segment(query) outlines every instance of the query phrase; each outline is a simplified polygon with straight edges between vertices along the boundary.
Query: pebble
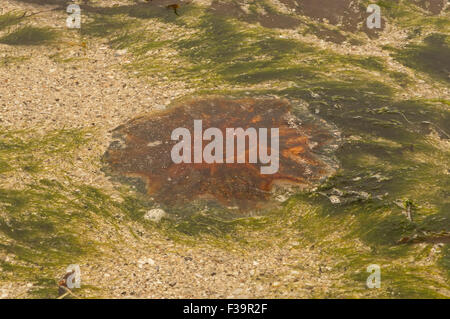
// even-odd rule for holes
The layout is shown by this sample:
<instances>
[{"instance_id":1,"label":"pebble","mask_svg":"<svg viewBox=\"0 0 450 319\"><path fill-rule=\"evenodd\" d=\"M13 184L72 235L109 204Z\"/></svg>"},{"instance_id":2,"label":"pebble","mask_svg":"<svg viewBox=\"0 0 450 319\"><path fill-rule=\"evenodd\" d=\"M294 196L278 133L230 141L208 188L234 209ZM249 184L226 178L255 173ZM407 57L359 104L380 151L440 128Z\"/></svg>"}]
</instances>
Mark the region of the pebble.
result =
<instances>
[{"instance_id":1,"label":"pebble","mask_svg":"<svg viewBox=\"0 0 450 319\"><path fill-rule=\"evenodd\" d=\"M146 212L143 219L155 222L160 222L162 218L163 218L167 217L167 213L162 209L157 208L159 209L152 209Z\"/></svg>"},{"instance_id":2,"label":"pebble","mask_svg":"<svg viewBox=\"0 0 450 319\"><path fill-rule=\"evenodd\" d=\"M138 267L141 268L143 267L143 265L149 264L147 265L153 266L155 265L155 261L152 258L148 257L146 258L144 257L138 260Z\"/></svg>"},{"instance_id":3,"label":"pebble","mask_svg":"<svg viewBox=\"0 0 450 319\"><path fill-rule=\"evenodd\" d=\"M341 203L340 198L337 196L333 195L329 197L330 200L332 204L337 204Z\"/></svg>"},{"instance_id":4,"label":"pebble","mask_svg":"<svg viewBox=\"0 0 450 319\"><path fill-rule=\"evenodd\" d=\"M120 50L116 50L114 55L117 57L118 56L122 56L126 54L127 53L127 49L122 49Z\"/></svg>"}]
</instances>

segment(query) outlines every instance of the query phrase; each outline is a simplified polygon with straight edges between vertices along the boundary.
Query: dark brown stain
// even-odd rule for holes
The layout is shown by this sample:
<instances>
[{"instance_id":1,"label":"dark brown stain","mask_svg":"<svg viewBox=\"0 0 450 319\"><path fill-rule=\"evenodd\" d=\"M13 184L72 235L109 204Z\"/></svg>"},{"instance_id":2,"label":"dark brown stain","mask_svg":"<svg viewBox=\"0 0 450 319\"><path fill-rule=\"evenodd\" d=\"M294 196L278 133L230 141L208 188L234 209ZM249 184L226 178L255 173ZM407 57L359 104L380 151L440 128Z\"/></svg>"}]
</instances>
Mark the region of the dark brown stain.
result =
<instances>
[{"instance_id":1,"label":"dark brown stain","mask_svg":"<svg viewBox=\"0 0 450 319\"><path fill-rule=\"evenodd\" d=\"M347 37L338 30L331 30L326 28L313 26L310 26L310 30L317 36L322 39L326 41L332 42L337 44L341 44L348 39L347 38Z\"/></svg>"},{"instance_id":2,"label":"dark brown stain","mask_svg":"<svg viewBox=\"0 0 450 319\"><path fill-rule=\"evenodd\" d=\"M436 15L440 14L445 7L448 1L449 0L414 0L414 3L418 5L420 7L428 11L434 15Z\"/></svg>"},{"instance_id":3,"label":"dark brown stain","mask_svg":"<svg viewBox=\"0 0 450 319\"><path fill-rule=\"evenodd\" d=\"M259 23L261 26L269 28L294 29L300 25L300 21L296 18L288 15L271 11L264 14L258 13L248 13L242 9L241 5L235 2L231 2L222 0L214 0L210 6L211 11L218 15L233 17L240 20L250 23Z\"/></svg>"},{"instance_id":4,"label":"dark brown stain","mask_svg":"<svg viewBox=\"0 0 450 319\"><path fill-rule=\"evenodd\" d=\"M322 22L325 18L331 25L341 25L343 30L350 31L355 31L357 28L357 24L361 21L362 15L358 1L350 0L303 0L299 1L293 0L279 0L297 12Z\"/></svg>"},{"instance_id":5,"label":"dark brown stain","mask_svg":"<svg viewBox=\"0 0 450 319\"><path fill-rule=\"evenodd\" d=\"M186 5L191 3L193 1L183 0L149 0L148 2L147 0L147 5L153 6L164 7L176 6L178 8L183 5Z\"/></svg>"},{"instance_id":6,"label":"dark brown stain","mask_svg":"<svg viewBox=\"0 0 450 319\"><path fill-rule=\"evenodd\" d=\"M241 209L257 207L273 197L272 190L275 185L282 187L288 185L302 188L312 186L335 171L335 163L328 157L337 144L338 134L326 123L309 115L302 119L296 118L291 112L290 101L271 98L256 99L252 98L236 99L221 97L210 97L183 101L166 110L139 117L116 129L113 135L117 140L111 144L104 157L112 175L142 179L145 183L147 194L160 203L170 206L180 205L198 199L211 199L224 205L236 205ZM178 141L171 141L171 134L174 129L182 127L188 129L192 134L194 120L203 120L203 131L211 127L219 128L223 134L225 144L225 128L269 128L279 128L279 171L272 175L263 175L260 171L261 163L221 163L205 164L188 163L174 164L171 158L171 149ZM246 141L246 154L250 150ZM209 142L204 141L203 147Z\"/></svg>"},{"instance_id":7,"label":"dark brown stain","mask_svg":"<svg viewBox=\"0 0 450 319\"><path fill-rule=\"evenodd\" d=\"M340 30L351 32L363 31L371 37L376 37L380 31L384 30L385 26L385 21L382 17L381 29L368 29L366 25L366 19L370 14L366 13L367 7L363 6L360 1L356 0L280 0L281 3L294 10L298 13L309 17L317 21L321 22L325 21L332 25L339 26ZM383 18L383 10L381 14Z\"/></svg>"}]
</instances>

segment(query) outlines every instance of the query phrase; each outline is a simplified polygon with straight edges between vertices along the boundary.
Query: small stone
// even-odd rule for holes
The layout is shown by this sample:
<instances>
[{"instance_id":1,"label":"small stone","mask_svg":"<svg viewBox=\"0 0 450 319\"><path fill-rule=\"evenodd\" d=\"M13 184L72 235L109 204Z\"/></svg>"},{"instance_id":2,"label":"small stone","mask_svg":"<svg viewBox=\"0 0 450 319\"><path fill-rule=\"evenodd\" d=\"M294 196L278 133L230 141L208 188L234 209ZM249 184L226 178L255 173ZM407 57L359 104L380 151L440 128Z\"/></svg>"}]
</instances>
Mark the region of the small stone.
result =
<instances>
[{"instance_id":1,"label":"small stone","mask_svg":"<svg viewBox=\"0 0 450 319\"><path fill-rule=\"evenodd\" d=\"M152 147L157 146L162 144L162 142L160 141L153 141L155 142L151 142L147 144L148 147Z\"/></svg>"},{"instance_id":2,"label":"small stone","mask_svg":"<svg viewBox=\"0 0 450 319\"><path fill-rule=\"evenodd\" d=\"M160 222L162 218L163 218L167 217L167 213L162 209L158 209L152 209L145 213L144 218L146 220L152 221L155 222Z\"/></svg>"},{"instance_id":3,"label":"small stone","mask_svg":"<svg viewBox=\"0 0 450 319\"><path fill-rule=\"evenodd\" d=\"M114 55L117 57L118 56L122 56L126 54L127 53L127 49L122 49L120 50L116 50Z\"/></svg>"},{"instance_id":4,"label":"small stone","mask_svg":"<svg viewBox=\"0 0 450 319\"><path fill-rule=\"evenodd\" d=\"M361 197L361 198L366 199L368 199L370 196L370 194L366 192L363 191L359 193Z\"/></svg>"},{"instance_id":5,"label":"small stone","mask_svg":"<svg viewBox=\"0 0 450 319\"><path fill-rule=\"evenodd\" d=\"M235 297L237 294L237 296L241 295L244 291L242 288L239 288L235 289L232 293Z\"/></svg>"},{"instance_id":6,"label":"small stone","mask_svg":"<svg viewBox=\"0 0 450 319\"><path fill-rule=\"evenodd\" d=\"M281 194L277 196L276 195L275 199L280 202L284 202L289 199L289 196L285 195L281 195Z\"/></svg>"},{"instance_id":7,"label":"small stone","mask_svg":"<svg viewBox=\"0 0 450 319\"><path fill-rule=\"evenodd\" d=\"M343 196L344 194L341 190L334 188L333 188L331 192L333 195L339 196Z\"/></svg>"},{"instance_id":8,"label":"small stone","mask_svg":"<svg viewBox=\"0 0 450 319\"><path fill-rule=\"evenodd\" d=\"M155 261L151 258L150 257L146 258L145 257L138 260L138 264L139 268L143 268L141 267L146 264L153 266L155 265Z\"/></svg>"},{"instance_id":9,"label":"small stone","mask_svg":"<svg viewBox=\"0 0 450 319\"><path fill-rule=\"evenodd\" d=\"M333 195L329 197L330 200L332 204L339 204L341 202L338 196Z\"/></svg>"}]
</instances>

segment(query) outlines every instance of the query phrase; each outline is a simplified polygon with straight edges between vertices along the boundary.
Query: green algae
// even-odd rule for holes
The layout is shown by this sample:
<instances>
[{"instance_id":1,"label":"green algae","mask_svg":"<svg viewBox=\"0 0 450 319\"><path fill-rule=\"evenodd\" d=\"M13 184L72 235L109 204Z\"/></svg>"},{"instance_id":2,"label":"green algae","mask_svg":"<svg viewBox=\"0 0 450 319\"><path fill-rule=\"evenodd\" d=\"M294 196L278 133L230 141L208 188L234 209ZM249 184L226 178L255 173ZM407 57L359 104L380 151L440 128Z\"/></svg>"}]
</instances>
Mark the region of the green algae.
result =
<instances>
[{"instance_id":1,"label":"green algae","mask_svg":"<svg viewBox=\"0 0 450 319\"><path fill-rule=\"evenodd\" d=\"M139 24L137 22L127 18L123 16L112 16L101 14L103 15L96 15L90 18L92 19L84 24L80 31L83 36L104 37L119 31L128 29L136 26Z\"/></svg>"},{"instance_id":2,"label":"green algae","mask_svg":"<svg viewBox=\"0 0 450 319\"><path fill-rule=\"evenodd\" d=\"M0 59L0 66L5 67L11 66L16 64L20 64L20 63L28 60L32 57L28 56L6 56L1 58Z\"/></svg>"},{"instance_id":3,"label":"green algae","mask_svg":"<svg viewBox=\"0 0 450 319\"><path fill-rule=\"evenodd\" d=\"M9 33L0 38L0 43L11 45L40 45L47 44L51 42L56 40L58 36L58 32L49 28L41 27L25 26Z\"/></svg>"},{"instance_id":4,"label":"green algae","mask_svg":"<svg viewBox=\"0 0 450 319\"><path fill-rule=\"evenodd\" d=\"M11 132L0 131L0 163L1 171L6 172L16 170L22 170L31 173L38 173L42 164L43 157L61 153L66 153L70 151L86 141L84 132L77 130L58 130L50 133L42 137L30 137L29 133L21 132Z\"/></svg>"},{"instance_id":5,"label":"green algae","mask_svg":"<svg viewBox=\"0 0 450 319\"><path fill-rule=\"evenodd\" d=\"M8 174L16 174L22 171L36 177L19 189L0 187L0 235L2 239L0 250L3 254L10 254L15 257L12 262L1 262L3 280L13 276L15 280L38 281L48 275L53 276L66 267L69 260L74 263L82 256L93 251L91 243L86 243L83 235L87 225L96 225L92 220L92 214L105 217L110 216L110 212L114 206L111 201L106 202L106 198L102 191L94 189L90 186L77 185L72 183L62 183L56 180L40 179L39 175L52 168L41 167L37 170L30 169L35 162L41 163L50 157L61 156L65 157L86 143L85 131L77 130L58 130L42 135L21 131L11 132L3 131L0 135L0 160L8 162L8 167L1 173ZM56 291L56 284L53 284L53 291Z\"/></svg>"},{"instance_id":6,"label":"green algae","mask_svg":"<svg viewBox=\"0 0 450 319\"><path fill-rule=\"evenodd\" d=\"M22 12L13 11L0 15L0 31L1 31L9 27L17 24L21 22L24 18L24 13Z\"/></svg>"},{"instance_id":7,"label":"green algae","mask_svg":"<svg viewBox=\"0 0 450 319\"><path fill-rule=\"evenodd\" d=\"M426 37L421 44L409 44L404 48L399 50L395 50L394 58L403 64L418 71L426 73L435 79L441 81L448 83L450 80L450 63L448 58L450 55L450 37L443 34L436 33Z\"/></svg>"}]
</instances>

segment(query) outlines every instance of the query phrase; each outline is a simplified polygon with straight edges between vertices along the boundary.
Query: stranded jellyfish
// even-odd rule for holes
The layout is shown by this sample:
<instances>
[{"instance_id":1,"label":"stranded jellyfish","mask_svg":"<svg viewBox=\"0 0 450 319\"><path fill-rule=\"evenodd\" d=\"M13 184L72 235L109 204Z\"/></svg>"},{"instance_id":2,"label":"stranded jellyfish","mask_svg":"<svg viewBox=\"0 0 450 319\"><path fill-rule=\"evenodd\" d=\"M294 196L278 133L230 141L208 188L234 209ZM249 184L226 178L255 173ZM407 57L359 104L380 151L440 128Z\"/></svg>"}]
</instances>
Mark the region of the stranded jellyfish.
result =
<instances>
[{"instance_id":1,"label":"stranded jellyfish","mask_svg":"<svg viewBox=\"0 0 450 319\"><path fill-rule=\"evenodd\" d=\"M339 134L331 125L312 115L308 111L285 100L273 98L250 98L236 99L224 97L208 97L180 101L166 110L150 113L136 118L114 130L113 141L105 155L110 175L142 180L145 185L145 193L160 204L168 206L179 206L198 200L211 200L228 207L237 207L244 211L250 208L261 208L266 206L280 190L303 189L314 185L335 172L336 164L332 158L332 152L337 146Z\"/></svg>"}]
</instances>

